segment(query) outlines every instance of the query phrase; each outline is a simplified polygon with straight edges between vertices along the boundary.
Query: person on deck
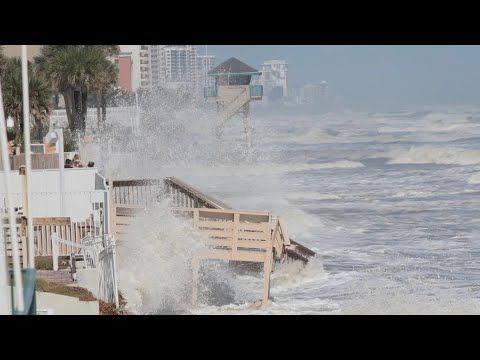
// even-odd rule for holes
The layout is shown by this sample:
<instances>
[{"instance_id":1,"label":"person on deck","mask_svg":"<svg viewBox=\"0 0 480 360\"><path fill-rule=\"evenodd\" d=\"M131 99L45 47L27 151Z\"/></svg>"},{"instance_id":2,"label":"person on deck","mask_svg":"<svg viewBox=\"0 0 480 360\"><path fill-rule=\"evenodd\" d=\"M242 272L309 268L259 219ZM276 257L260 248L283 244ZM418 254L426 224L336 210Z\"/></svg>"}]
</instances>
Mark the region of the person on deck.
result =
<instances>
[{"instance_id":1,"label":"person on deck","mask_svg":"<svg viewBox=\"0 0 480 360\"><path fill-rule=\"evenodd\" d=\"M84 165L82 164L80 160L80 156L77 154L75 154L73 160L73 167L80 168L84 167Z\"/></svg>"},{"instance_id":2,"label":"person on deck","mask_svg":"<svg viewBox=\"0 0 480 360\"><path fill-rule=\"evenodd\" d=\"M65 166L63 167L68 168L73 168L72 161L72 160L67 158L65 161Z\"/></svg>"}]
</instances>

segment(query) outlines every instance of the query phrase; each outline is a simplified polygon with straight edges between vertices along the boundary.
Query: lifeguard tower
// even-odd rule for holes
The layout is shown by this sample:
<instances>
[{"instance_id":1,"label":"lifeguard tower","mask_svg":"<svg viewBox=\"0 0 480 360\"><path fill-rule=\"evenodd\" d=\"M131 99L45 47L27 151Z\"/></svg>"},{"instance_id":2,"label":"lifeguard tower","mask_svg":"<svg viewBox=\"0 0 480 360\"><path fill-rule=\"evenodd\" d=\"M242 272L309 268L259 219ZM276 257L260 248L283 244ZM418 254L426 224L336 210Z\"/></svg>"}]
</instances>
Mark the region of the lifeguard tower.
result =
<instances>
[{"instance_id":1,"label":"lifeguard tower","mask_svg":"<svg viewBox=\"0 0 480 360\"><path fill-rule=\"evenodd\" d=\"M222 137L225 121L237 114L243 117L243 121L248 145L251 145L251 130L252 128L250 120L250 100L262 100L263 90L262 85L251 85L252 77L261 75L262 73L237 59L232 57L211 70L208 75L214 78L214 86L205 87L204 91L204 95L207 101L216 102L217 106L217 113L216 132L217 138Z\"/></svg>"}]
</instances>

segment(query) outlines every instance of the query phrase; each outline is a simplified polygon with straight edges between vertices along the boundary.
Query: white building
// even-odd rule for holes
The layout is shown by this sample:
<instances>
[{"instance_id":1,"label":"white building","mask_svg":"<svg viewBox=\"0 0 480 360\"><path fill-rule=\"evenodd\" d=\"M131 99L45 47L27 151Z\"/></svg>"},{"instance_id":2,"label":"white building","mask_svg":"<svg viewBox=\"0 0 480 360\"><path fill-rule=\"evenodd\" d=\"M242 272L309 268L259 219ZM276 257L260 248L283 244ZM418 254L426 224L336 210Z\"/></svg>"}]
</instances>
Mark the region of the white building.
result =
<instances>
[{"instance_id":1,"label":"white building","mask_svg":"<svg viewBox=\"0 0 480 360\"><path fill-rule=\"evenodd\" d=\"M315 104L318 100L320 97L320 88L318 85L312 84L307 84L302 87L300 96L301 98L301 103L306 104Z\"/></svg>"},{"instance_id":2,"label":"white building","mask_svg":"<svg viewBox=\"0 0 480 360\"><path fill-rule=\"evenodd\" d=\"M288 65L286 61L282 60L271 60L263 62L262 69L261 82L263 86L264 90L265 98L269 101L282 100L288 96Z\"/></svg>"},{"instance_id":3,"label":"white building","mask_svg":"<svg viewBox=\"0 0 480 360\"><path fill-rule=\"evenodd\" d=\"M197 50L195 46L189 45L167 45L159 49L159 64L158 85L173 89L181 89L190 92L196 90L197 84Z\"/></svg>"},{"instance_id":4,"label":"white building","mask_svg":"<svg viewBox=\"0 0 480 360\"><path fill-rule=\"evenodd\" d=\"M152 87L156 87L160 85L161 79L160 75L161 69L161 52L162 48L166 45L150 45L150 71L151 77Z\"/></svg>"},{"instance_id":5,"label":"white building","mask_svg":"<svg viewBox=\"0 0 480 360\"><path fill-rule=\"evenodd\" d=\"M317 104L326 101L328 97L328 83L325 81L323 81L319 84L308 84L304 85L301 89L300 94L301 103L306 104Z\"/></svg>"},{"instance_id":6,"label":"white building","mask_svg":"<svg viewBox=\"0 0 480 360\"><path fill-rule=\"evenodd\" d=\"M131 53L132 62L132 90L134 91L141 87L148 88L162 87L182 90L196 94L203 97L203 90L204 86L208 86L211 79L207 76L208 72L213 68L215 60L215 56L211 55L198 55L196 46L190 45L120 45L120 52Z\"/></svg>"},{"instance_id":7,"label":"white building","mask_svg":"<svg viewBox=\"0 0 480 360\"><path fill-rule=\"evenodd\" d=\"M214 67L215 61L215 55L197 55L197 80L200 90L203 95L203 88L207 86L214 86L214 80L212 76L208 76L208 72Z\"/></svg>"}]
</instances>

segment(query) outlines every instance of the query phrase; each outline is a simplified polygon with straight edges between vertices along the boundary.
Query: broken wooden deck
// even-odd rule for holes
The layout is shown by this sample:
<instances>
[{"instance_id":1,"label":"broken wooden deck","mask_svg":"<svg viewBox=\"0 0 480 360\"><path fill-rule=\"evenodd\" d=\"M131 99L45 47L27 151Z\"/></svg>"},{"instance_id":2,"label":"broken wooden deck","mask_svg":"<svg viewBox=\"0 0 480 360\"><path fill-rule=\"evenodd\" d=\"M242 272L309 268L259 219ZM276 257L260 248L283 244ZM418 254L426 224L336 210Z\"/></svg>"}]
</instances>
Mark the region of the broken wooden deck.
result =
<instances>
[{"instance_id":1,"label":"broken wooden deck","mask_svg":"<svg viewBox=\"0 0 480 360\"><path fill-rule=\"evenodd\" d=\"M269 212L255 211L245 211L233 209L228 205L173 177L169 177L163 180L151 179L113 181L110 189L111 199L111 231L120 242L124 237L132 220L140 209L147 207L150 203L166 195L170 196L172 203L172 211L177 215L185 217L191 220L194 227L208 234L210 241L208 241L204 250L198 252L194 257L192 265L194 272L193 301L196 302L197 294L198 270L202 259L213 259L243 262L263 263L264 279L262 306L266 305L269 297L270 281L270 275L273 261L282 261L287 258L307 262L310 257L315 256L314 252L302 245L292 240L288 235L286 225L283 219L279 217L272 221L273 217Z\"/></svg>"}]
</instances>

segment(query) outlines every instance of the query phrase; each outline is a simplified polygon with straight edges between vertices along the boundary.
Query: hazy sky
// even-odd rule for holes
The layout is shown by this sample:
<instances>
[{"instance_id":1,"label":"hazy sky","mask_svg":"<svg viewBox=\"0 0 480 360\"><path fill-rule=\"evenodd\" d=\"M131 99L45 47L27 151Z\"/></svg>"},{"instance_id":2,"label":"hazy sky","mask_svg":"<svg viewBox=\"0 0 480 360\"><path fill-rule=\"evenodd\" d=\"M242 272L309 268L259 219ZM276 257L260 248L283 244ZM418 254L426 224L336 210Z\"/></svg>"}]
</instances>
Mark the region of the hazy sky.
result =
<instances>
[{"instance_id":1,"label":"hazy sky","mask_svg":"<svg viewBox=\"0 0 480 360\"><path fill-rule=\"evenodd\" d=\"M480 46L426 46L422 45L412 46L401 45L359 46L319 46L219 45L209 45L208 53L217 56L216 63L233 56L259 69L264 60L275 59L283 59L288 62L290 85L296 86L308 83L314 83L327 80L331 94L341 96L348 105L377 105L400 106L416 105L463 104L473 105L480 104ZM206 47L198 46L199 53L204 53Z\"/></svg>"}]
</instances>

